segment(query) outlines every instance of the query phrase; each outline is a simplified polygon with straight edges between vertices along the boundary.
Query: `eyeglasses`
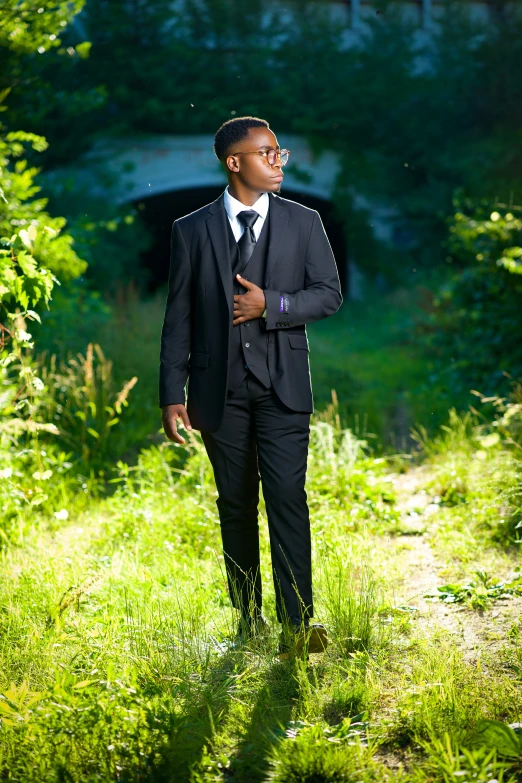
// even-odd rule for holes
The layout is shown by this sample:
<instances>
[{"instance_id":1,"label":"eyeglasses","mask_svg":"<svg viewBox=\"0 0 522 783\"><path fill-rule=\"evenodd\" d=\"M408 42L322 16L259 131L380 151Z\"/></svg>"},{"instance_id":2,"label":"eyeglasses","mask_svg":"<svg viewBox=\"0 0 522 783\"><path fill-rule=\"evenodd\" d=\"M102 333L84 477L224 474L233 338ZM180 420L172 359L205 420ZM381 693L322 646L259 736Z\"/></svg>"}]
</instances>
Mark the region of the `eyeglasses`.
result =
<instances>
[{"instance_id":1,"label":"eyeglasses","mask_svg":"<svg viewBox=\"0 0 522 783\"><path fill-rule=\"evenodd\" d=\"M286 149L277 150L275 149L269 149L267 150L261 150L231 153L232 155L247 154L257 154L265 156L269 165L274 166L279 158L282 167L287 164L290 155L290 151Z\"/></svg>"}]
</instances>

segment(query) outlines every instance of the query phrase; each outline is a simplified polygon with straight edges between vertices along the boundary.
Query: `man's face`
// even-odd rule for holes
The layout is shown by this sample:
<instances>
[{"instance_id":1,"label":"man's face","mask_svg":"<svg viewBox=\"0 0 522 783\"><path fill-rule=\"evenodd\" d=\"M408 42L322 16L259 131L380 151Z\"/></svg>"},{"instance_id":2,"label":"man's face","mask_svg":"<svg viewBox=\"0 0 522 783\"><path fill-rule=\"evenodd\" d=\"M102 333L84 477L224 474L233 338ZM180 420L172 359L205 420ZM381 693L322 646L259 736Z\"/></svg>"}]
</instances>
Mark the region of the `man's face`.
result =
<instances>
[{"instance_id":1,"label":"man's face","mask_svg":"<svg viewBox=\"0 0 522 783\"><path fill-rule=\"evenodd\" d=\"M255 192L280 192L283 176L280 159L272 166L269 164L265 155L255 154L257 151L261 152L271 149L279 149L277 138L272 131L264 127L250 128L247 137L236 144L227 157L226 164L229 170L234 172L245 187ZM232 155L231 153L251 153L254 154L244 154Z\"/></svg>"}]
</instances>

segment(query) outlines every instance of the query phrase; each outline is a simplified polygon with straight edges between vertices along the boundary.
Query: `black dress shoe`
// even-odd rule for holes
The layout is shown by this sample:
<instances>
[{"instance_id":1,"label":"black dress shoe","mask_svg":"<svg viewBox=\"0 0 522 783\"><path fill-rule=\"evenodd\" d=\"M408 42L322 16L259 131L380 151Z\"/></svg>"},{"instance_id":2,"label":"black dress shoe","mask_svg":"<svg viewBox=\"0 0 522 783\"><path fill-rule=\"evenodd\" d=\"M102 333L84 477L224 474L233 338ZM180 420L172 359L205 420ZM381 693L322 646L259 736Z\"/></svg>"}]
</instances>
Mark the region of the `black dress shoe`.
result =
<instances>
[{"instance_id":1,"label":"black dress shoe","mask_svg":"<svg viewBox=\"0 0 522 783\"><path fill-rule=\"evenodd\" d=\"M266 635L269 633L269 625L265 618L261 614L254 617L249 616L240 618L236 637L239 642L245 642L251 639Z\"/></svg>"},{"instance_id":2,"label":"black dress shoe","mask_svg":"<svg viewBox=\"0 0 522 783\"><path fill-rule=\"evenodd\" d=\"M308 657L308 653L322 653L327 648L328 642L328 636L326 628L321 623L313 623L309 625L302 624L290 626L286 628L281 632L279 644L279 656L280 660L286 660L292 657Z\"/></svg>"}]
</instances>

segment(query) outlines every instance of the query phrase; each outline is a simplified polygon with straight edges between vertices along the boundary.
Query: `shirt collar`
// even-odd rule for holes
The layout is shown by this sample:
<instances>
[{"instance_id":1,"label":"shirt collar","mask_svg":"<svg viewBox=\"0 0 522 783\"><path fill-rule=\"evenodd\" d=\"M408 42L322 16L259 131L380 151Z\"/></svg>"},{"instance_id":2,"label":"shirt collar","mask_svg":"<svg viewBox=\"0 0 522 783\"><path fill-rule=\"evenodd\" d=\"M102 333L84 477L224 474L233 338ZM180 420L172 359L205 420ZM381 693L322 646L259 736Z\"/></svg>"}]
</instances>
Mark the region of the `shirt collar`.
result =
<instances>
[{"instance_id":1,"label":"shirt collar","mask_svg":"<svg viewBox=\"0 0 522 783\"><path fill-rule=\"evenodd\" d=\"M245 210L255 210L264 219L266 218L269 207L269 197L267 192L262 193L258 200L251 206L245 205L230 195L228 185L224 192L224 206L228 216L231 219L236 218L238 213Z\"/></svg>"}]
</instances>

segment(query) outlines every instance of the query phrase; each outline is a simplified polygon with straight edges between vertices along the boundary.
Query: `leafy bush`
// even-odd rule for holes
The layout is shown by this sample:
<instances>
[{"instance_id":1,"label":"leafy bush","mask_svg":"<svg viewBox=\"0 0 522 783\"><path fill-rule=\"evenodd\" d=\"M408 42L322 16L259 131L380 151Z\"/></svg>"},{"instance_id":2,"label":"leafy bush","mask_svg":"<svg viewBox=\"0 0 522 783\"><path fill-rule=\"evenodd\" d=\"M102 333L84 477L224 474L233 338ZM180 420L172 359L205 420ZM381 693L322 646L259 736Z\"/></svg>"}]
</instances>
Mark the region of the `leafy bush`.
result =
<instances>
[{"instance_id":1,"label":"leafy bush","mask_svg":"<svg viewBox=\"0 0 522 783\"><path fill-rule=\"evenodd\" d=\"M440 289L434 299L432 313L418 329L437 360L436 378L441 384L455 393L471 388L481 388L487 396L505 392L509 378L522 378L522 359L519 336L522 330L522 216L519 209L496 205L493 209L480 204L469 203L467 213L457 211L451 221L448 250L454 271Z\"/></svg>"}]
</instances>

